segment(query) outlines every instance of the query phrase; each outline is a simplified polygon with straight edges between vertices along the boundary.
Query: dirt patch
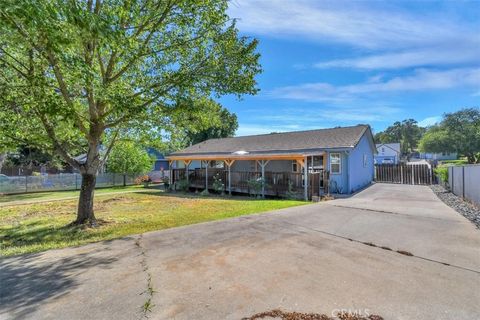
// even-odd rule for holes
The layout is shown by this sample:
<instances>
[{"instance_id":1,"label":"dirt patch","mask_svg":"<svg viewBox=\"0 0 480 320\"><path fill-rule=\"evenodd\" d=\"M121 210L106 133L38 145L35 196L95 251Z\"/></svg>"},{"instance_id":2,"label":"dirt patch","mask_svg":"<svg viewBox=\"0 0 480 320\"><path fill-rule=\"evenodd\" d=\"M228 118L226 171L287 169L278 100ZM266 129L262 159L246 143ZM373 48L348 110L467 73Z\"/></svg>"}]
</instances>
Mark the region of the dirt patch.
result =
<instances>
[{"instance_id":1,"label":"dirt patch","mask_svg":"<svg viewBox=\"0 0 480 320\"><path fill-rule=\"evenodd\" d=\"M336 317L330 317L324 314L312 313L288 312L277 309L269 311L255 314L250 317L246 317L241 320L275 319L280 320L334 320L338 319L343 320L384 320L381 316L376 315L372 315L364 316L356 314L348 313L338 313Z\"/></svg>"},{"instance_id":2,"label":"dirt patch","mask_svg":"<svg viewBox=\"0 0 480 320\"><path fill-rule=\"evenodd\" d=\"M114 202L125 201L126 199L127 198L120 196L116 196L118 197L115 197L107 199L101 201L101 203L106 204Z\"/></svg>"}]
</instances>

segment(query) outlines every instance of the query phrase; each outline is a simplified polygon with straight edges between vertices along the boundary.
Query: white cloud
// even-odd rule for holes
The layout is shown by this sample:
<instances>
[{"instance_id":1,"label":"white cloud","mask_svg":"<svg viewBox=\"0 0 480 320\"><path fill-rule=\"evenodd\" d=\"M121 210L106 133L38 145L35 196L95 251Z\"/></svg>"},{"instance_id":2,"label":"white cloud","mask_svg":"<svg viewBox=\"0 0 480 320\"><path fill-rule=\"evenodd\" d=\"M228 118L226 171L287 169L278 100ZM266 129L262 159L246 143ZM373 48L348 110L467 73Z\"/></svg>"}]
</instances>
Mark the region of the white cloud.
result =
<instances>
[{"instance_id":1,"label":"white cloud","mask_svg":"<svg viewBox=\"0 0 480 320\"><path fill-rule=\"evenodd\" d=\"M230 16L238 19L238 25L242 31L270 36L283 37L300 36L316 40L327 40L349 44L357 47L370 48L395 48L436 43L440 40L458 41L464 38L468 39L468 28L461 28L445 19L440 24L434 16L416 15L400 11L397 7L394 11L383 8L373 8L374 4L370 2L366 5L359 2L326 1L304 0L296 1L274 0L236 0L231 2L229 9Z\"/></svg>"},{"instance_id":2,"label":"white cloud","mask_svg":"<svg viewBox=\"0 0 480 320\"><path fill-rule=\"evenodd\" d=\"M480 81L480 68L475 69L465 68L459 68L443 71L438 71L422 69L417 70L411 75L394 77L383 81L381 77L372 78L365 82L348 85L338 86L322 82L318 83L309 83L293 86L280 87L271 91L270 95L274 97L279 98L317 102L321 101L340 102L344 103L347 101L357 100L362 97L368 97L375 94L415 91L422 91L448 89L458 87L469 87L478 88Z\"/></svg>"},{"instance_id":3,"label":"white cloud","mask_svg":"<svg viewBox=\"0 0 480 320\"><path fill-rule=\"evenodd\" d=\"M313 105L315 106L291 107L285 107L271 111L273 114L257 114L254 119L255 123L251 123L252 119L240 120L239 128L236 136L271 133L272 132L279 132L305 130L316 129L335 126L340 124L344 125L348 124L353 125L361 123L368 123L384 121L394 121L402 110L398 108L389 106L347 107L333 105L325 106Z\"/></svg>"},{"instance_id":4,"label":"white cloud","mask_svg":"<svg viewBox=\"0 0 480 320\"><path fill-rule=\"evenodd\" d=\"M426 127L431 126L441 121L442 117L440 116L431 116L433 117L428 117L418 122L418 125L421 127Z\"/></svg>"},{"instance_id":5,"label":"white cloud","mask_svg":"<svg viewBox=\"0 0 480 320\"><path fill-rule=\"evenodd\" d=\"M443 48L432 48L374 55L364 57L349 59L341 59L321 62L314 65L318 68L330 68L334 67L362 69L394 69L423 66L440 65L449 65L467 63L477 63L480 56L480 41L475 41L478 39L473 39L467 44L463 45L463 49L459 46L451 47L447 49Z\"/></svg>"},{"instance_id":6,"label":"white cloud","mask_svg":"<svg viewBox=\"0 0 480 320\"><path fill-rule=\"evenodd\" d=\"M315 65L320 68L341 67L363 69L393 69L397 68L477 63L480 52L479 22L469 22L446 10L427 14L403 10L397 6L381 2L296 0L235 0L230 2L229 11L230 16L238 19L238 25L241 31L253 34L281 38L302 38L322 43L339 43L363 50L354 51L356 55L368 53L366 57L322 61Z\"/></svg>"}]
</instances>

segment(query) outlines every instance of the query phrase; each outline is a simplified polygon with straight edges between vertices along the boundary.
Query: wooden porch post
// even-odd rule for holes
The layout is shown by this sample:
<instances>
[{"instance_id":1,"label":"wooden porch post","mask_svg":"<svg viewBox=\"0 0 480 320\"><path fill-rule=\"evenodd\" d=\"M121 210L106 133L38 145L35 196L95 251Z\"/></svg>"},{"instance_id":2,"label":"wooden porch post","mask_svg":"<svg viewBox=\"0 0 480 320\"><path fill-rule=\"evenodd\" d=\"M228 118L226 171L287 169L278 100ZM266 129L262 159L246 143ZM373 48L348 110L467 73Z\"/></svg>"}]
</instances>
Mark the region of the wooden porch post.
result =
<instances>
[{"instance_id":1,"label":"wooden porch post","mask_svg":"<svg viewBox=\"0 0 480 320\"><path fill-rule=\"evenodd\" d=\"M170 160L169 163L169 185L172 186L173 182L173 170L172 168L174 161Z\"/></svg>"},{"instance_id":2,"label":"wooden porch post","mask_svg":"<svg viewBox=\"0 0 480 320\"><path fill-rule=\"evenodd\" d=\"M205 187L208 193L208 166L209 162L207 159L205 162L204 160L205 166Z\"/></svg>"},{"instance_id":3,"label":"wooden porch post","mask_svg":"<svg viewBox=\"0 0 480 320\"><path fill-rule=\"evenodd\" d=\"M265 167L268 163L269 161L262 160L258 161L257 159L257 163L260 165L261 169L262 185L262 198L265 198Z\"/></svg>"},{"instance_id":4,"label":"wooden porch post","mask_svg":"<svg viewBox=\"0 0 480 320\"><path fill-rule=\"evenodd\" d=\"M191 162L191 160L184 160L185 168L185 173L187 184L188 187L189 185L189 166Z\"/></svg>"},{"instance_id":5,"label":"wooden porch post","mask_svg":"<svg viewBox=\"0 0 480 320\"><path fill-rule=\"evenodd\" d=\"M308 158L309 157L305 156L304 163L304 193L305 201L308 201Z\"/></svg>"},{"instance_id":6,"label":"wooden porch post","mask_svg":"<svg viewBox=\"0 0 480 320\"><path fill-rule=\"evenodd\" d=\"M228 171L228 191L230 196L232 195L231 186L231 167L235 161L236 160L226 160L223 162L227 165Z\"/></svg>"}]
</instances>

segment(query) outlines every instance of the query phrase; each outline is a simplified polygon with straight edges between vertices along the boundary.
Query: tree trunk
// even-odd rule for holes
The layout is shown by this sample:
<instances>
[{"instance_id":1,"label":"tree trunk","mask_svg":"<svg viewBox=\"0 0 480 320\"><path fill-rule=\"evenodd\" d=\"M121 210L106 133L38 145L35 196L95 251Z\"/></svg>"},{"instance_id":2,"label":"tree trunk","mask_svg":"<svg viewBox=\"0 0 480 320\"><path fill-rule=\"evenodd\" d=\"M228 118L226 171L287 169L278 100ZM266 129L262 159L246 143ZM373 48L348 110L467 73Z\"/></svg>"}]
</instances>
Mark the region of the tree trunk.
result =
<instances>
[{"instance_id":1,"label":"tree trunk","mask_svg":"<svg viewBox=\"0 0 480 320\"><path fill-rule=\"evenodd\" d=\"M7 155L6 153L0 153L0 172L1 174L2 167Z\"/></svg>"},{"instance_id":2,"label":"tree trunk","mask_svg":"<svg viewBox=\"0 0 480 320\"><path fill-rule=\"evenodd\" d=\"M94 202L94 193L96 181L96 174L82 174L82 180L77 213L77 218L74 224L86 224L95 225L96 221L94 214L93 206Z\"/></svg>"}]
</instances>

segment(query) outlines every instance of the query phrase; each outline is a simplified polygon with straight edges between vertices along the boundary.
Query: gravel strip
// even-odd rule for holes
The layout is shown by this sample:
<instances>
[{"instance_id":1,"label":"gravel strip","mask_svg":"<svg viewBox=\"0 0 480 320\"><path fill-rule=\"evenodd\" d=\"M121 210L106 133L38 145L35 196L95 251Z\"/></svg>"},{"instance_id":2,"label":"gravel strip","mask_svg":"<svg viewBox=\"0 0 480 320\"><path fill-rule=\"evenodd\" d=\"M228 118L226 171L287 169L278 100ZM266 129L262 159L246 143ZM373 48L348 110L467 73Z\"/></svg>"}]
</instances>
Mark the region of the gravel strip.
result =
<instances>
[{"instance_id":1,"label":"gravel strip","mask_svg":"<svg viewBox=\"0 0 480 320\"><path fill-rule=\"evenodd\" d=\"M460 197L457 196L440 185L430 185L432 191L446 204L458 212L473 223L480 230L480 208L475 207L474 205L465 201Z\"/></svg>"}]
</instances>

